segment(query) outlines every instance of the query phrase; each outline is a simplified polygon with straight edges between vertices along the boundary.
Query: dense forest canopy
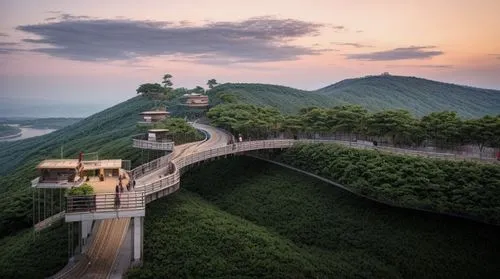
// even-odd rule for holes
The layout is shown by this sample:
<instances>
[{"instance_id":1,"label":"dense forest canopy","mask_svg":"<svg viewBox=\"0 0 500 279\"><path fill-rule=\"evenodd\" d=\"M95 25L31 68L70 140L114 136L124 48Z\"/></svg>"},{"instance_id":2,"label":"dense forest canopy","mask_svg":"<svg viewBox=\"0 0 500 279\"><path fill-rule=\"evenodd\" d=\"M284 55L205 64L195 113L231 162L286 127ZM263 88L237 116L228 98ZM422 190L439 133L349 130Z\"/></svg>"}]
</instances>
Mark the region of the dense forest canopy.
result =
<instances>
[{"instance_id":1,"label":"dense forest canopy","mask_svg":"<svg viewBox=\"0 0 500 279\"><path fill-rule=\"evenodd\" d=\"M290 165L313 173L332 180L350 188L354 192L393 205L409 208L414 208L428 210L435 212L454 214L500 225L500 166L495 164L483 164L475 162L452 161L406 156L384 153L373 150L357 150L334 144L299 144L281 153L276 159Z\"/></svg>"},{"instance_id":2,"label":"dense forest canopy","mask_svg":"<svg viewBox=\"0 0 500 279\"><path fill-rule=\"evenodd\" d=\"M240 156L225 160L219 160L196 167L183 175L180 192L148 204L147 215L145 219L144 260L142 267L130 271L129 278L183 278L187 277L234 278L457 278L492 278L496 276L500 260L497 249L500 244L498 236L500 228L444 216L394 208L360 198L334 186L290 170L251 158Z\"/></svg>"},{"instance_id":3,"label":"dense forest canopy","mask_svg":"<svg viewBox=\"0 0 500 279\"><path fill-rule=\"evenodd\" d=\"M275 136L279 133L286 133L289 137L298 133L343 133L352 138L386 141L399 146L420 146L431 143L435 146L452 149L465 144L476 144L482 151L486 146L496 148L500 147L500 114L496 116L486 116L476 119L462 119L454 112L447 111L441 112L434 112L421 118L415 118L406 110L390 110L371 113L359 106L353 105L338 106L331 108L310 107L301 109L297 115L288 115L280 113L276 108L268 107L261 107L245 104L222 104L210 109L207 115L214 125L225 128L235 134L242 133L247 137L260 138Z\"/></svg>"},{"instance_id":4,"label":"dense forest canopy","mask_svg":"<svg viewBox=\"0 0 500 279\"><path fill-rule=\"evenodd\" d=\"M159 129L168 129L169 138L174 141L176 145L179 145L188 142L198 141L203 139L203 135L185 121L184 119L175 117L170 117L158 123L156 123L151 127L143 127L143 131L150 128Z\"/></svg>"}]
</instances>

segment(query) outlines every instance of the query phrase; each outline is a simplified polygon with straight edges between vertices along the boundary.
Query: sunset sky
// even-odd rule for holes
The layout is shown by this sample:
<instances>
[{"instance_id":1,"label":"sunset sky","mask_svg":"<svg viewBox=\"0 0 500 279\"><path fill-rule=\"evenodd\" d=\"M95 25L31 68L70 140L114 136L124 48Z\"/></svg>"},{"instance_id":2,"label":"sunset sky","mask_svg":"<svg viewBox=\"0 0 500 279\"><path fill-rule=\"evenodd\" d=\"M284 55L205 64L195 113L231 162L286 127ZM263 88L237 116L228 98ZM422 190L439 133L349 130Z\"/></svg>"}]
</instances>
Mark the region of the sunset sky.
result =
<instances>
[{"instance_id":1,"label":"sunset sky","mask_svg":"<svg viewBox=\"0 0 500 279\"><path fill-rule=\"evenodd\" d=\"M21 99L31 98L73 102L114 104L134 96L135 90L140 83L159 81L164 73L172 73L175 87L205 86L207 79L214 78L221 82L253 82L279 84L304 89L317 89L344 79L386 72L393 74L415 76L473 86L500 89L500 1L496 0L414 0L345 1L325 0L254 0L250 1L208 0L157 1L105 0L68 1L64 0L0 0L0 96Z\"/></svg>"}]
</instances>

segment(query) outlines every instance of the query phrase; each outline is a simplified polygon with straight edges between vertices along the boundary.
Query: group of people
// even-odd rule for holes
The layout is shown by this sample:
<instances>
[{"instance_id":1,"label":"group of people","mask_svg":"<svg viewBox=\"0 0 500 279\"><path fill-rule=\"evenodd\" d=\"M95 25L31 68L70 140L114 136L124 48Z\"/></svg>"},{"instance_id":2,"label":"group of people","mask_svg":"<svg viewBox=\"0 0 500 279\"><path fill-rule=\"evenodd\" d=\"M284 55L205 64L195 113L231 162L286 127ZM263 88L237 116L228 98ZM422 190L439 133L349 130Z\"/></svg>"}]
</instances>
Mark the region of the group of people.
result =
<instances>
[{"instance_id":1,"label":"group of people","mask_svg":"<svg viewBox=\"0 0 500 279\"><path fill-rule=\"evenodd\" d=\"M119 207L121 203L120 198L121 200L121 193L125 192L124 191L123 180L125 179L125 175L122 176L121 173L118 178L119 182L118 183L115 187L115 207ZM130 178L126 186L128 192L134 189L135 189L135 184L136 184L135 180L131 179Z\"/></svg>"},{"instance_id":2,"label":"group of people","mask_svg":"<svg viewBox=\"0 0 500 279\"><path fill-rule=\"evenodd\" d=\"M232 145L233 149L232 147L233 150L236 149L236 144L234 140L234 137L232 137L228 140L227 145ZM241 134L239 134L238 138L238 142L242 143L241 142L243 141L243 138Z\"/></svg>"}]
</instances>

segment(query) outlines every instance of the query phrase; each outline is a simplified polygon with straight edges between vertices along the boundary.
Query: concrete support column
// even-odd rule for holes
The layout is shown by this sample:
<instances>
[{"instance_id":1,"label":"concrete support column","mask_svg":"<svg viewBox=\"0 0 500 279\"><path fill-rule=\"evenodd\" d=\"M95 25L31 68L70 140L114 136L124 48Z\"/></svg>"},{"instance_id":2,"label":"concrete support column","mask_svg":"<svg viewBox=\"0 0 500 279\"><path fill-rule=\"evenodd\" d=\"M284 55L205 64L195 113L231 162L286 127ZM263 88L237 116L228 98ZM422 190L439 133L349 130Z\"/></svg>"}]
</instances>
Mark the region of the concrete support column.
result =
<instances>
[{"instance_id":1,"label":"concrete support column","mask_svg":"<svg viewBox=\"0 0 500 279\"><path fill-rule=\"evenodd\" d=\"M92 226L93 220L83 220L85 221L81 221L81 235L80 233L81 238L81 242L82 246L81 249L82 253L85 252L87 244L88 236L89 238L92 228Z\"/></svg>"},{"instance_id":2,"label":"concrete support column","mask_svg":"<svg viewBox=\"0 0 500 279\"><path fill-rule=\"evenodd\" d=\"M133 229L132 233L133 237L132 236L133 246L133 262L139 262L142 260L143 246L143 217L134 217L133 220Z\"/></svg>"}]
</instances>

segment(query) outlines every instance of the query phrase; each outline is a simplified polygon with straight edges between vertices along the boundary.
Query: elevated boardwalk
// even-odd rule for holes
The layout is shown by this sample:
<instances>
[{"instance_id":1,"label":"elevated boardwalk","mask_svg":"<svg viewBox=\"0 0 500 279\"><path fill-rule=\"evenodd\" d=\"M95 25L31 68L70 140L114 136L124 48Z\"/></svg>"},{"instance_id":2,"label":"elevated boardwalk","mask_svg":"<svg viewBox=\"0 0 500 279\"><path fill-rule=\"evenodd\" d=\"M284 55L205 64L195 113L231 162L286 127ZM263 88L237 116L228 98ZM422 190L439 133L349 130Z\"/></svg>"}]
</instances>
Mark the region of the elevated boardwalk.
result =
<instances>
[{"instance_id":1,"label":"elevated boardwalk","mask_svg":"<svg viewBox=\"0 0 500 279\"><path fill-rule=\"evenodd\" d=\"M82 262L71 275L74 277L57 277L61 278L106 278L109 274L120 246L130 224L130 218L134 216L134 232L140 225L142 229L142 218L145 214L145 204L179 190L182 171L188 166L215 158L231 155L241 155L248 151L271 149L282 149L289 148L298 143L335 143L359 149L375 149L380 151L417 156L431 157L449 160L467 160L471 158L450 154L416 151L403 149L380 147L335 140L283 139L253 141L243 142L227 145L229 135L222 131L209 126L197 128L207 131L208 136L205 141L176 146L173 153L142 165L130 171L129 175L139 182L131 192L122 193L120 205L116 206L116 193L99 193L90 197L68 197L67 208L65 214L65 221L70 222L89 220L105 219L100 226L97 234ZM142 232L140 232L141 239L134 239L134 260L140 260L143 251L137 251L137 247L142 250ZM85 274L91 277L80 277Z\"/></svg>"}]
</instances>

